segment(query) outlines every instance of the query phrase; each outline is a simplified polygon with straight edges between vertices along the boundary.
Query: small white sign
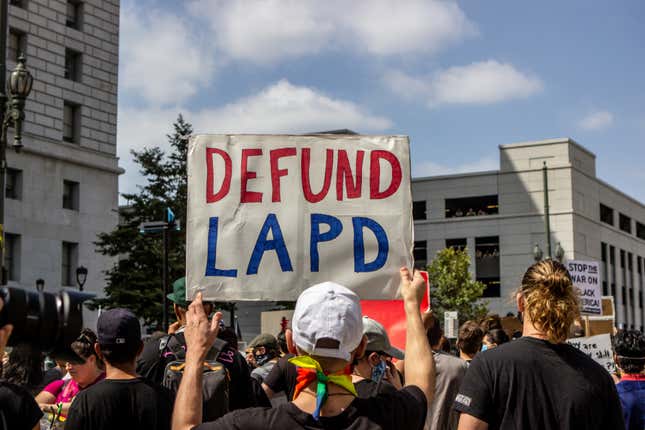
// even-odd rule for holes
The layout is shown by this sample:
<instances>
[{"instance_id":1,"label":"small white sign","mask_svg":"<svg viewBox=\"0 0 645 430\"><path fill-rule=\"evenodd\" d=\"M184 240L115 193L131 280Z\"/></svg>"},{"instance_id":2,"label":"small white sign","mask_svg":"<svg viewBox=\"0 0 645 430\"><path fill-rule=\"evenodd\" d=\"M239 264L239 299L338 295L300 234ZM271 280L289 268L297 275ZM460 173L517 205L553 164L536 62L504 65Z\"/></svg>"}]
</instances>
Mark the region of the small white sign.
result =
<instances>
[{"instance_id":1,"label":"small white sign","mask_svg":"<svg viewBox=\"0 0 645 430\"><path fill-rule=\"evenodd\" d=\"M602 312L602 304L600 282L600 269L598 261L582 261L572 260L567 262L567 267L574 285L579 290L580 296L581 312L584 314L591 314L600 315Z\"/></svg>"},{"instance_id":2,"label":"small white sign","mask_svg":"<svg viewBox=\"0 0 645 430\"><path fill-rule=\"evenodd\" d=\"M458 311L445 311L444 314L444 331L446 338L450 339L454 339L458 337L459 324L458 321Z\"/></svg>"},{"instance_id":3,"label":"small white sign","mask_svg":"<svg viewBox=\"0 0 645 430\"><path fill-rule=\"evenodd\" d=\"M613 355L610 334L603 334L594 336L568 339L566 342L580 350L600 364L608 371L612 373L616 371L615 364L613 360Z\"/></svg>"}]
</instances>

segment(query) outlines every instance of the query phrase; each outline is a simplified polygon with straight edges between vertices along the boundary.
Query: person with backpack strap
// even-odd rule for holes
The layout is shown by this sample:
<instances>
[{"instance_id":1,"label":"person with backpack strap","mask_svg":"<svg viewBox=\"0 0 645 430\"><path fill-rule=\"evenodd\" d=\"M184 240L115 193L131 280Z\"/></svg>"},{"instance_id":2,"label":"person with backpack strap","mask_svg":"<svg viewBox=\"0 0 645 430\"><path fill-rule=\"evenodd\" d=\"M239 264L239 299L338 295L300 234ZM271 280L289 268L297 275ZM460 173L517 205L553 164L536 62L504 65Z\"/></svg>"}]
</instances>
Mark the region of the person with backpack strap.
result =
<instances>
[{"instance_id":1,"label":"person with backpack strap","mask_svg":"<svg viewBox=\"0 0 645 430\"><path fill-rule=\"evenodd\" d=\"M168 294L167 298L173 303L173 308L177 321L170 326L169 333L162 336L153 338L146 342L142 353L137 362L137 373L151 382L158 384L164 384L164 379L172 391L176 389L171 386L177 378L167 374L168 365L173 362L184 360L186 345L184 334L186 322L186 314L189 304L186 299L186 278L182 277L173 282L173 292ZM219 416L218 413L255 406L271 404L262 390L254 386L258 383L251 380L250 371L243 357L238 353L235 336L230 335L230 329L220 329L218 339L211 345L211 349L206 358L215 369L219 368L216 362L222 365L226 370L228 381L227 395L228 407L223 407L210 411L209 416ZM212 374L213 379L203 385L205 397L208 393L221 393L218 384L210 385L222 379ZM202 302L204 314L209 315L213 312L213 305L209 302ZM209 404L210 399L206 398L203 404ZM204 367L204 371L208 373L208 369Z\"/></svg>"}]
</instances>

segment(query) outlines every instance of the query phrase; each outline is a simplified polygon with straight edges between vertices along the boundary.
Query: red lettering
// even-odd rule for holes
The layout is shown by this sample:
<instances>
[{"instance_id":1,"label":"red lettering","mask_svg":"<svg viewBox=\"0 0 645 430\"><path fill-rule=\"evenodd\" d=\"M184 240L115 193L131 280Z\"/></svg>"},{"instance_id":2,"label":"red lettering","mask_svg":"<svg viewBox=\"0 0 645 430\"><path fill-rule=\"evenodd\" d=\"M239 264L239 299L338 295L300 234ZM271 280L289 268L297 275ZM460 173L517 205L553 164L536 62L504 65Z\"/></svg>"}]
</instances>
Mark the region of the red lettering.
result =
<instances>
[{"instance_id":1,"label":"red lettering","mask_svg":"<svg viewBox=\"0 0 645 430\"><path fill-rule=\"evenodd\" d=\"M230 156L223 150L216 148L206 148L207 183L206 186L206 203L212 203L217 202L227 195L230 189L232 170L232 162ZM221 156L224 162L224 178L219 190L215 194L213 181L214 177L213 154L217 154Z\"/></svg>"},{"instance_id":2,"label":"red lettering","mask_svg":"<svg viewBox=\"0 0 645 430\"><path fill-rule=\"evenodd\" d=\"M253 171L248 171L248 157L262 155L262 149L256 148L252 149L243 149L241 155L241 197L240 199L241 203L258 203L262 201L262 192L247 191L247 184L248 180L254 179L257 177L257 173Z\"/></svg>"},{"instance_id":3,"label":"red lettering","mask_svg":"<svg viewBox=\"0 0 645 430\"><path fill-rule=\"evenodd\" d=\"M389 151L381 150L376 150L371 152L370 167L370 199L383 199L389 197L397 191L401 183L402 177L402 173L400 164L396 156ZM392 173L392 179L387 189L381 192L379 189L380 181L380 159L384 159L391 165Z\"/></svg>"},{"instance_id":4,"label":"red lettering","mask_svg":"<svg viewBox=\"0 0 645 430\"><path fill-rule=\"evenodd\" d=\"M278 165L279 159L283 157L292 156L296 156L296 148L282 148L278 149L272 150L270 152L271 180L272 182L272 202L281 202L280 183L280 177L287 175L289 169L280 169Z\"/></svg>"},{"instance_id":5,"label":"red lettering","mask_svg":"<svg viewBox=\"0 0 645 430\"><path fill-rule=\"evenodd\" d=\"M341 201L343 198L343 181L346 189L346 194L348 199L356 198L360 198L362 185L362 170L364 154L364 151L359 150L356 154L356 178L354 181L346 150L339 150L338 153L336 182L336 188L337 200Z\"/></svg>"},{"instance_id":6,"label":"red lettering","mask_svg":"<svg viewBox=\"0 0 645 430\"><path fill-rule=\"evenodd\" d=\"M303 148L301 152L301 171L303 191L306 200L311 203L317 203L324 199L330 188L334 154L332 149L327 149L326 152L325 175L322 189L319 193L315 194L311 191L310 174L310 148Z\"/></svg>"}]
</instances>

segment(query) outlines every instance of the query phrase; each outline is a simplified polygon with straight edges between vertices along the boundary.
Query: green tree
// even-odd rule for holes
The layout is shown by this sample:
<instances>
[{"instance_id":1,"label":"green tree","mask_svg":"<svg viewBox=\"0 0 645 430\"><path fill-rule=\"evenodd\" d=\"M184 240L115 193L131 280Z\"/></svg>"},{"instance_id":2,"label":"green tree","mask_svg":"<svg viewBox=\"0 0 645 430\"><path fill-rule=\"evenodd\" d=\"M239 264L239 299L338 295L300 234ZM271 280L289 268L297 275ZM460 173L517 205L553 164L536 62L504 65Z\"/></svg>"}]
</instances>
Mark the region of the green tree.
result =
<instances>
[{"instance_id":1,"label":"green tree","mask_svg":"<svg viewBox=\"0 0 645 430\"><path fill-rule=\"evenodd\" d=\"M180 114L173 126L173 133L166 135L170 146L168 153L158 147L145 148L140 151L132 151L132 155L146 181L145 185L139 186L137 192L123 195L129 204L120 210L120 223L112 232L100 234L96 243L98 253L119 258L114 266L106 272L107 285L105 289L105 298L95 299L87 305L92 309L118 307L125 307L130 309L152 327L161 327L163 303L162 296L162 262L163 244L161 234L153 235L140 235L138 227L141 222L161 220L165 219L167 207L171 208L180 222L185 225L187 200L187 179L186 160L189 137L193 131L191 126ZM169 236L169 283L185 274L185 230L183 225L181 231L171 232Z\"/></svg>"},{"instance_id":2,"label":"green tree","mask_svg":"<svg viewBox=\"0 0 645 430\"><path fill-rule=\"evenodd\" d=\"M478 320L484 317L488 312L487 303L480 301L485 287L483 283L473 280L469 270L470 258L466 250L457 250L453 248L447 248L438 252L427 268L431 287L431 297L432 307L439 320L443 321L444 311L458 311L460 324L468 320Z\"/></svg>"}]
</instances>

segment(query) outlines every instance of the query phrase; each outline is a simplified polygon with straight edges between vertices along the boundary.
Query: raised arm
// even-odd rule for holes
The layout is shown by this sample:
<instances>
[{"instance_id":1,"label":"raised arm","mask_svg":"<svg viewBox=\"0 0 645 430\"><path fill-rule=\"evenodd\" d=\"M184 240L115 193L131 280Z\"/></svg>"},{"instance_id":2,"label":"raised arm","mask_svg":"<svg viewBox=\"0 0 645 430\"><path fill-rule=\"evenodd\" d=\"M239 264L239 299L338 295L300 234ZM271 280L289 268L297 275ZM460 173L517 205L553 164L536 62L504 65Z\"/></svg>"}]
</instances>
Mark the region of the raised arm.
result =
<instances>
[{"instance_id":1,"label":"raised arm","mask_svg":"<svg viewBox=\"0 0 645 430\"><path fill-rule=\"evenodd\" d=\"M202 294L198 293L196 299L190 304L186 316L186 324L184 335L186 342L186 364L175 402L172 420L172 430L188 430L202 423L202 366L208 352L215 341L219 330L219 323L222 318L222 313L217 312L210 323L203 309Z\"/></svg>"},{"instance_id":2,"label":"raised arm","mask_svg":"<svg viewBox=\"0 0 645 430\"><path fill-rule=\"evenodd\" d=\"M420 311L420 305L425 289L425 281L417 270L413 276L407 268L400 268L401 282L401 293L403 298L406 317L406 341L404 369L405 373L405 386L418 386L425 394L428 404L433 400L435 384L435 374L434 359L426 335Z\"/></svg>"}]
</instances>

